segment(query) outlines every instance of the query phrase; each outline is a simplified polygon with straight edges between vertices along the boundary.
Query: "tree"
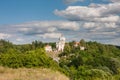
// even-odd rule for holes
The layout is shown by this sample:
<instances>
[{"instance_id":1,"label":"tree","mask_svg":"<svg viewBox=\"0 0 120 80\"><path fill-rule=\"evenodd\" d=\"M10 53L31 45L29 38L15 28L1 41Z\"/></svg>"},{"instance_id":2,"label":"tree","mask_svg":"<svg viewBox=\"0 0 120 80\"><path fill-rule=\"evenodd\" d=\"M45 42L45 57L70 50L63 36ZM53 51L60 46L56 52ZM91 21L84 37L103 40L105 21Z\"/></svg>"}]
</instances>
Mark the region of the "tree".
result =
<instances>
[{"instance_id":1,"label":"tree","mask_svg":"<svg viewBox=\"0 0 120 80\"><path fill-rule=\"evenodd\" d=\"M86 46L86 43L84 39L81 39L80 42L81 47L82 46Z\"/></svg>"}]
</instances>

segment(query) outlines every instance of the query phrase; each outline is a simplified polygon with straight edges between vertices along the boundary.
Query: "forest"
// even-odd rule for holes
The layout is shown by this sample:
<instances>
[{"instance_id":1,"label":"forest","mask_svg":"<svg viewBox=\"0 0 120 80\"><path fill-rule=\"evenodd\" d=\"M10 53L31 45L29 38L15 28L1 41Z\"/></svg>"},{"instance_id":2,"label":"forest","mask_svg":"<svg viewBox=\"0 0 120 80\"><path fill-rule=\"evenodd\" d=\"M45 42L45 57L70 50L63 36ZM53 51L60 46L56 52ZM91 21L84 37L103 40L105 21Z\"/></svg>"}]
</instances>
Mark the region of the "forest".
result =
<instances>
[{"instance_id":1,"label":"forest","mask_svg":"<svg viewBox=\"0 0 120 80\"><path fill-rule=\"evenodd\" d=\"M37 67L37 68L41 67L45 68L49 68L53 70L59 71L64 74L70 78L70 80L120 80L120 47L115 45L104 44L96 42L92 42L92 41L87 42L83 39L82 39L78 42L80 42L80 45L76 47L73 46L75 42L75 41L68 42L65 44L65 48L63 52L59 52L61 53L57 56L60 58L59 62L54 61L51 57L49 57L44 49L44 45L48 44L55 48L55 43L45 43L36 40L34 41L30 44L24 44L20 45L14 44L8 41L4 40L0 40L0 66L13 68L17 69L18 68L30 68ZM80 50L80 46L84 46L85 48L85 50Z\"/></svg>"}]
</instances>

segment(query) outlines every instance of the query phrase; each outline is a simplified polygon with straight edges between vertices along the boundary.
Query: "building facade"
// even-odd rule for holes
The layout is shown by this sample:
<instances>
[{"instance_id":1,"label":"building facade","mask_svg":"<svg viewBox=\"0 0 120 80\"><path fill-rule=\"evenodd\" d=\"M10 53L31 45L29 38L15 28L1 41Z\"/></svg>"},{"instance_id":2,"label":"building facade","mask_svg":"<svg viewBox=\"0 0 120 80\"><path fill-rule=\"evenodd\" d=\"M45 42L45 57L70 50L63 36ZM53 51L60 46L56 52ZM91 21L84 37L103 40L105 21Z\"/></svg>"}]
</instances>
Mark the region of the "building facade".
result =
<instances>
[{"instance_id":1,"label":"building facade","mask_svg":"<svg viewBox=\"0 0 120 80\"><path fill-rule=\"evenodd\" d=\"M66 37L62 36L60 37L58 42L56 42L56 47L57 51L62 51L63 52L65 44L66 39L64 38Z\"/></svg>"},{"instance_id":2,"label":"building facade","mask_svg":"<svg viewBox=\"0 0 120 80\"><path fill-rule=\"evenodd\" d=\"M52 47L50 45L46 45L45 48L46 53L47 52L51 52L52 51Z\"/></svg>"},{"instance_id":3,"label":"building facade","mask_svg":"<svg viewBox=\"0 0 120 80\"><path fill-rule=\"evenodd\" d=\"M72 46L76 47L80 47L80 50L85 50L85 47L83 46L81 46L80 42L74 42L74 45Z\"/></svg>"}]
</instances>

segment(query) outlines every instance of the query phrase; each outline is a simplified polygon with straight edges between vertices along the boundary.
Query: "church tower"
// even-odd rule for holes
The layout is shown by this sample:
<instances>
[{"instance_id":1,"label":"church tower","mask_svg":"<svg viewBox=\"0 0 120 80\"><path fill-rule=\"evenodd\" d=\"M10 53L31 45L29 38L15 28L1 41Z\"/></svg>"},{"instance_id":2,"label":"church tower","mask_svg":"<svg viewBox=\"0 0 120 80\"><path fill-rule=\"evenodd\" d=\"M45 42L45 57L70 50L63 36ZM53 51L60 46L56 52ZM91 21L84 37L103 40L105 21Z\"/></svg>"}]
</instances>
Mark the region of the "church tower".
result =
<instances>
[{"instance_id":1,"label":"church tower","mask_svg":"<svg viewBox=\"0 0 120 80\"><path fill-rule=\"evenodd\" d=\"M62 35L59 39L58 43L57 41L56 43L56 47L58 51L62 51L63 52L65 44L65 40L66 40L64 36Z\"/></svg>"}]
</instances>

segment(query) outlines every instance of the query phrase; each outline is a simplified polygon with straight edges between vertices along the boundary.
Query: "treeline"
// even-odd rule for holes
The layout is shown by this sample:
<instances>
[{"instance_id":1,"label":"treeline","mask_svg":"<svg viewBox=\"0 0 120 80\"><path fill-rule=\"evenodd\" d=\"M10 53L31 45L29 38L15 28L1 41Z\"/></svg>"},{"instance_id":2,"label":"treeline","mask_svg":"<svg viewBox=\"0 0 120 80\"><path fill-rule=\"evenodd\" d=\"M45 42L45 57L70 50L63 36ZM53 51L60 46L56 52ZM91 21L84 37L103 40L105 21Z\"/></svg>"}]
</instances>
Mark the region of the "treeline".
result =
<instances>
[{"instance_id":1,"label":"treeline","mask_svg":"<svg viewBox=\"0 0 120 80\"><path fill-rule=\"evenodd\" d=\"M14 68L27 67L27 68L36 67L40 67L53 68L57 68L55 69L59 68L59 65L54 61L53 60L53 59L46 55L44 48L44 44L45 45L49 43L43 43L40 41L36 41L32 42L32 44L16 45L15 45L8 41L2 40L0 40L0 65L2 66Z\"/></svg>"},{"instance_id":2,"label":"treeline","mask_svg":"<svg viewBox=\"0 0 120 80\"><path fill-rule=\"evenodd\" d=\"M59 65L64 69L66 73L64 74L66 74L73 80L120 80L120 49L118 47L111 45L107 45L95 42L86 42L83 40L80 41L80 42L80 46L77 47L72 46L74 45L74 41L72 42L66 43L66 44L64 52L59 55L61 58ZM83 46L87 49L83 50L79 50L81 49L78 47Z\"/></svg>"},{"instance_id":3,"label":"treeline","mask_svg":"<svg viewBox=\"0 0 120 80\"><path fill-rule=\"evenodd\" d=\"M0 42L0 54L5 53L11 52L8 50L14 50L14 51L19 53L23 53L27 51L36 50L37 49L44 48L44 46L48 44L52 46L53 47L55 47L55 43L43 43L42 41L38 41L36 40L31 43L32 44L27 44L17 45L5 40L1 39Z\"/></svg>"},{"instance_id":4,"label":"treeline","mask_svg":"<svg viewBox=\"0 0 120 80\"><path fill-rule=\"evenodd\" d=\"M50 68L61 71L63 73L70 77L71 80L120 80L120 48L119 46L107 45L95 42L87 42L82 39L81 41L80 39L80 43L76 48L74 45L75 41L70 42L66 43L64 51L60 54L59 55L60 59L59 63L53 61L53 59L46 55L46 53L44 49L44 46L47 44L52 45L50 46L55 47L55 43L44 43L40 41L34 41L30 44L18 45L12 44L11 42L3 40L0 40L0 65L3 66L15 68L24 67L29 67L27 68L34 67L43 67ZM80 46L84 46L85 48L85 50L80 50Z\"/></svg>"}]
</instances>

